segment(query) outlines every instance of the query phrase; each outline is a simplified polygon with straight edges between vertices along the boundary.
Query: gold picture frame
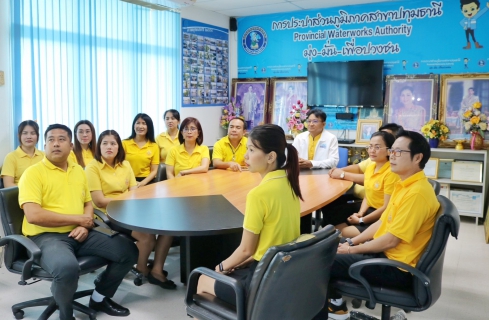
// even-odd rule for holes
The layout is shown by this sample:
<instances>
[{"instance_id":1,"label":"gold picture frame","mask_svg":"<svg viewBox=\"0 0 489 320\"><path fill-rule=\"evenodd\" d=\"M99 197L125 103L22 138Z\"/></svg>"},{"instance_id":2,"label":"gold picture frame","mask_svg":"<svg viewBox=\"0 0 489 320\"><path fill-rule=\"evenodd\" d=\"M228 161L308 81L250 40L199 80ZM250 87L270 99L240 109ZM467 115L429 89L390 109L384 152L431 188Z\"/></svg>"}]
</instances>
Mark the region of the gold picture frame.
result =
<instances>
[{"instance_id":1,"label":"gold picture frame","mask_svg":"<svg viewBox=\"0 0 489 320\"><path fill-rule=\"evenodd\" d=\"M369 144L370 140L370 138L373 133L378 131L382 124L382 120L373 120L360 119L359 121L358 119L356 134L356 139L355 143L358 144Z\"/></svg>"},{"instance_id":2,"label":"gold picture frame","mask_svg":"<svg viewBox=\"0 0 489 320\"><path fill-rule=\"evenodd\" d=\"M441 85L439 110L438 119L447 125L450 130L449 139L440 143L440 147L454 148L456 144L455 140L465 139L464 148L470 148L470 133L465 133L463 126L462 116L467 107L474 102L478 101L482 103L481 111L489 116L489 73L467 73L465 74L445 74L441 75L440 85ZM485 131L485 141L483 149L489 149L489 132Z\"/></svg>"},{"instance_id":3,"label":"gold picture frame","mask_svg":"<svg viewBox=\"0 0 489 320\"><path fill-rule=\"evenodd\" d=\"M296 105L299 100L303 105L307 105L307 77L291 77L287 78L270 78L270 93L268 113L266 122L269 123L276 124L283 128L284 132L289 132L290 130L287 125L287 119L290 115L290 111L292 110L292 105Z\"/></svg>"},{"instance_id":4,"label":"gold picture frame","mask_svg":"<svg viewBox=\"0 0 489 320\"><path fill-rule=\"evenodd\" d=\"M439 158L429 158L428 162L426 163L424 168L423 170L425 173L425 175L427 178L436 179L438 178L438 172L439 162Z\"/></svg>"},{"instance_id":5,"label":"gold picture frame","mask_svg":"<svg viewBox=\"0 0 489 320\"><path fill-rule=\"evenodd\" d=\"M269 78L256 78L240 79L234 78L232 81L232 96L235 100L236 105L241 105L243 112L243 116L247 124L247 130L251 130L255 126L266 123L268 110Z\"/></svg>"}]
</instances>

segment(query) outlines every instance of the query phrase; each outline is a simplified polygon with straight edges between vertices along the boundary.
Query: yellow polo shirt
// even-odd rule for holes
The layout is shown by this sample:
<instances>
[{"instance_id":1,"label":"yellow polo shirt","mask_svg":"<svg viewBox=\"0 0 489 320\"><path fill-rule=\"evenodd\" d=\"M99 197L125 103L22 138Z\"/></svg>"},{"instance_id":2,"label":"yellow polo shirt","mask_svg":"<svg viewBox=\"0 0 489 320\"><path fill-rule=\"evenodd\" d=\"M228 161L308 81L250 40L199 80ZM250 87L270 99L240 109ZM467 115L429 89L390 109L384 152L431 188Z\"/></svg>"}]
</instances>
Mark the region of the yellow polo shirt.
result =
<instances>
[{"instance_id":1,"label":"yellow polo shirt","mask_svg":"<svg viewBox=\"0 0 489 320\"><path fill-rule=\"evenodd\" d=\"M374 173L376 165L374 161L370 166L368 166L364 174L364 180L365 194L367 201L368 206L377 209L384 205L384 194L391 195L393 191L395 185L400 179L399 175L391 171L391 167L390 162L386 162L381 168L378 172Z\"/></svg>"},{"instance_id":2,"label":"yellow polo shirt","mask_svg":"<svg viewBox=\"0 0 489 320\"><path fill-rule=\"evenodd\" d=\"M356 184L355 183L353 191L353 195L357 198L363 199L365 196L365 190L364 186ZM369 158L368 158L357 164L362 172L365 172L366 168L373 163L375 163Z\"/></svg>"},{"instance_id":3,"label":"yellow polo shirt","mask_svg":"<svg viewBox=\"0 0 489 320\"><path fill-rule=\"evenodd\" d=\"M440 206L433 189L422 170L403 181L398 182L395 186L392 196L386 209L380 218L381 224L374 236L374 239L383 235L389 233L402 240L396 247L384 251L385 255L390 259L400 261L415 267L431 237L437 212Z\"/></svg>"},{"instance_id":4,"label":"yellow polo shirt","mask_svg":"<svg viewBox=\"0 0 489 320\"><path fill-rule=\"evenodd\" d=\"M85 166L85 167L94 159L94 155L90 149L84 150L86 149L82 149L82 156ZM73 150L70 152L69 159L69 160L75 163L79 164L77 160L76 156Z\"/></svg>"},{"instance_id":5,"label":"yellow polo shirt","mask_svg":"<svg viewBox=\"0 0 489 320\"><path fill-rule=\"evenodd\" d=\"M309 134L309 138L308 155L308 160L313 160L317 144L320 139L321 135L322 134L318 134L314 139L311 134Z\"/></svg>"},{"instance_id":6,"label":"yellow polo shirt","mask_svg":"<svg viewBox=\"0 0 489 320\"><path fill-rule=\"evenodd\" d=\"M89 191L85 174L81 166L69 161L67 171L64 171L51 163L46 157L42 161L28 168L22 176L19 182L19 203L22 208L25 203L31 202L39 204L42 208L51 211L61 214L72 215L82 215L84 212L84 204L92 200ZM71 225L59 227L43 227L28 223L24 216L22 231L25 236L32 236L46 232L65 233L72 231L77 225Z\"/></svg>"},{"instance_id":7,"label":"yellow polo shirt","mask_svg":"<svg viewBox=\"0 0 489 320\"><path fill-rule=\"evenodd\" d=\"M232 161L237 163L242 166L246 166L244 158L245 154L247 150L247 138L243 136L236 149L232 146L228 136L225 136L214 144L212 159L219 159L224 162L228 162Z\"/></svg>"},{"instance_id":8,"label":"yellow polo shirt","mask_svg":"<svg viewBox=\"0 0 489 320\"><path fill-rule=\"evenodd\" d=\"M175 139L171 139L170 135L166 132L163 132L156 136L155 139L160 151L160 162L163 163L166 161L166 158L169 151L172 147L180 145L180 143L178 137L178 131Z\"/></svg>"},{"instance_id":9,"label":"yellow polo shirt","mask_svg":"<svg viewBox=\"0 0 489 320\"><path fill-rule=\"evenodd\" d=\"M126 153L125 158L130 164L136 177L141 178L146 178L150 174L151 170L151 165L158 165L160 162L160 153L158 145L149 141L141 148L137 145L133 138L128 140L122 140L123 147Z\"/></svg>"},{"instance_id":10,"label":"yellow polo shirt","mask_svg":"<svg viewBox=\"0 0 489 320\"><path fill-rule=\"evenodd\" d=\"M4 160L1 172L1 176L9 176L14 178L14 183L18 185L20 178L26 169L31 166L41 161L44 157L44 152L40 151L36 148L33 156L31 157L24 152L19 145L17 149L7 154Z\"/></svg>"},{"instance_id":11,"label":"yellow polo shirt","mask_svg":"<svg viewBox=\"0 0 489 320\"><path fill-rule=\"evenodd\" d=\"M209 150L207 146L203 145L196 145L194 150L192 154L188 154L183 143L179 146L171 149L168 155L166 160L166 164L169 165L174 166L174 176L178 175L182 170L186 170L194 168L200 166L203 158L210 159Z\"/></svg>"},{"instance_id":12,"label":"yellow polo shirt","mask_svg":"<svg viewBox=\"0 0 489 320\"><path fill-rule=\"evenodd\" d=\"M300 234L300 202L299 198L295 196L287 178L285 170L277 170L268 173L257 187L253 188L248 194L246 200L246 208L243 228L255 234L260 234L258 245L253 257L255 260L259 261L271 246L280 245L291 241L297 238Z\"/></svg>"},{"instance_id":13,"label":"yellow polo shirt","mask_svg":"<svg viewBox=\"0 0 489 320\"><path fill-rule=\"evenodd\" d=\"M85 171L87 178L89 191L102 191L105 197L110 198L114 198L121 194L128 192L129 188L137 185L133 171L128 161L124 161L112 167L109 165L102 159L102 163L94 159L86 167ZM107 214L106 208L99 208L93 203L94 207Z\"/></svg>"}]
</instances>

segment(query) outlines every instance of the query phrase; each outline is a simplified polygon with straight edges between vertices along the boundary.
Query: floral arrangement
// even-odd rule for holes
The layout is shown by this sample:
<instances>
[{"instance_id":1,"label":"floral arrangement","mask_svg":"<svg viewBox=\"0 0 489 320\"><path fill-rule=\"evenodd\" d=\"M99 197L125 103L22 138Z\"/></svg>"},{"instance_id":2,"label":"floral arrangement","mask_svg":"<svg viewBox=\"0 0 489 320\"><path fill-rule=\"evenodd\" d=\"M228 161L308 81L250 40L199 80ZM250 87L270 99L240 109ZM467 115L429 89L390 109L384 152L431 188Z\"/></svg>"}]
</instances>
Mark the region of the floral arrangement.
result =
<instances>
[{"instance_id":1,"label":"floral arrangement","mask_svg":"<svg viewBox=\"0 0 489 320\"><path fill-rule=\"evenodd\" d=\"M482 104L479 102L475 102L463 115L463 121L466 132L474 133L478 133L483 137L483 131L486 131L488 129L487 116L480 111Z\"/></svg>"},{"instance_id":2,"label":"floral arrangement","mask_svg":"<svg viewBox=\"0 0 489 320\"><path fill-rule=\"evenodd\" d=\"M292 108L289 113L291 115L287 119L287 125L292 134L296 135L297 134L307 130L306 121L308 111L307 106L304 106L302 102L298 99L297 104L292 105Z\"/></svg>"},{"instance_id":3,"label":"floral arrangement","mask_svg":"<svg viewBox=\"0 0 489 320\"><path fill-rule=\"evenodd\" d=\"M230 121L234 119L235 118L242 116L243 112L241 105L236 103L235 97L231 97L231 100L228 105L222 107L221 113L220 124L222 128L227 129L228 129Z\"/></svg>"},{"instance_id":4,"label":"floral arrangement","mask_svg":"<svg viewBox=\"0 0 489 320\"><path fill-rule=\"evenodd\" d=\"M448 135L450 131L448 127L444 124L438 120L436 120L430 119L421 129L421 131L426 138L434 139L438 139L441 141L445 141L448 137Z\"/></svg>"}]
</instances>

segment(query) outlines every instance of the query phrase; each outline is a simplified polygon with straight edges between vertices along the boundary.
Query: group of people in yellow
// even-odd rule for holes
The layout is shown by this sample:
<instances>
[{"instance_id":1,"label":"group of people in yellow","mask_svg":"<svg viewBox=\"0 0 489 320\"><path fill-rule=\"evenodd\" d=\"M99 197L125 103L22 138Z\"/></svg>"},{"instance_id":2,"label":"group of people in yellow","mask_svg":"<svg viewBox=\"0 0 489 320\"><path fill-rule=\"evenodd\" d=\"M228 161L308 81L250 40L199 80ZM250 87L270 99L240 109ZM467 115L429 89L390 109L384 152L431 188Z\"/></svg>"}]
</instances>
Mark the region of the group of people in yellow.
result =
<instances>
[{"instance_id":1,"label":"group of people in yellow","mask_svg":"<svg viewBox=\"0 0 489 320\"><path fill-rule=\"evenodd\" d=\"M167 131L155 137L153 123L148 115L141 113L134 117L131 136L123 141L114 130L105 130L96 141L94 126L87 119L75 125L75 146L71 143L72 133L68 127L57 124L49 126L45 132L45 153L36 149L40 127L33 121L24 121L19 125L18 134L20 147L6 156L1 173L5 187L19 185L19 202L25 213L23 233L31 238L42 250L41 266L54 275L52 289L62 319L72 319L71 300L76 289L77 273L76 256L82 254L100 255L109 260L109 266L96 281L96 287L88 305L95 310L118 316L129 315L129 310L110 300L123 278L133 265L152 283L169 290L176 287L163 268L172 240L169 236L157 236L115 227L118 231L128 233L137 240L136 244L123 237L102 237L91 231L93 224L93 207L103 212L112 199L121 194L153 182L160 162L165 162L168 179L186 175L207 172L210 162L209 149L203 145L203 133L199 120L189 117L180 122L179 111L171 109L164 114ZM378 257L385 257L415 265L429 241L439 205L433 190L422 171L431 154L428 143L419 133L400 130L395 138L389 127L372 135L368 149L371 163L340 169L332 168L329 173L331 178L352 180L365 187L365 197L361 202L326 208L326 220L335 217L333 223L349 236L339 247L332 271L332 278L349 277L348 267L357 261ZM232 271L229 275L249 287L254 269L268 248L291 241L299 236L300 224L299 218L301 194L299 182L300 167L309 168L326 159L316 159L314 149L320 149L321 153L331 155L326 149L329 145L338 148L332 137L323 133L326 116L316 111L310 112L314 137L327 137L331 142L316 143L312 149L308 147L308 138L301 147L309 153L303 158L294 146L287 144L283 129L275 125L256 126L245 138L246 122L238 117L230 122L228 135L216 142L213 151L213 166L218 169L258 172L263 181L247 195L242 242L234 253L215 267L218 272ZM367 269L365 277L379 281L395 281L401 285L411 285L411 274L395 268L382 270ZM236 303L231 288L205 276L200 276L198 291L213 294L230 303ZM346 303L330 289L331 302L325 302L325 311L332 319L346 319L348 315ZM147 262L153 248L155 252L154 265L150 268ZM337 149L332 160L337 163Z\"/></svg>"}]
</instances>

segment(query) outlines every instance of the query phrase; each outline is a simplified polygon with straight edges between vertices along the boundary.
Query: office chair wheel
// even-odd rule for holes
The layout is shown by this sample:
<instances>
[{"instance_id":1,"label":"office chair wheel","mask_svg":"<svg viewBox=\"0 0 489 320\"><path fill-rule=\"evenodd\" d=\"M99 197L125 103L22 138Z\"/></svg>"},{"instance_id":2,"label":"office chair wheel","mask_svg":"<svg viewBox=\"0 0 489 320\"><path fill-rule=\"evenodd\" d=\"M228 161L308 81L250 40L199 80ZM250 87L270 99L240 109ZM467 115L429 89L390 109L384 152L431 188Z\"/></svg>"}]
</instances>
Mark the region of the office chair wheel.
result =
<instances>
[{"instance_id":1,"label":"office chair wheel","mask_svg":"<svg viewBox=\"0 0 489 320\"><path fill-rule=\"evenodd\" d=\"M15 319L23 319L24 315L24 311L22 310L16 310L18 311L13 311L13 316L14 314Z\"/></svg>"},{"instance_id":2,"label":"office chair wheel","mask_svg":"<svg viewBox=\"0 0 489 320\"><path fill-rule=\"evenodd\" d=\"M354 298L352 301L352 306L355 310L356 309L360 308L362 304L362 300Z\"/></svg>"},{"instance_id":3,"label":"office chair wheel","mask_svg":"<svg viewBox=\"0 0 489 320\"><path fill-rule=\"evenodd\" d=\"M134 280L134 285L139 286L141 286L143 282L142 283L142 278L138 277L137 276Z\"/></svg>"}]
</instances>

